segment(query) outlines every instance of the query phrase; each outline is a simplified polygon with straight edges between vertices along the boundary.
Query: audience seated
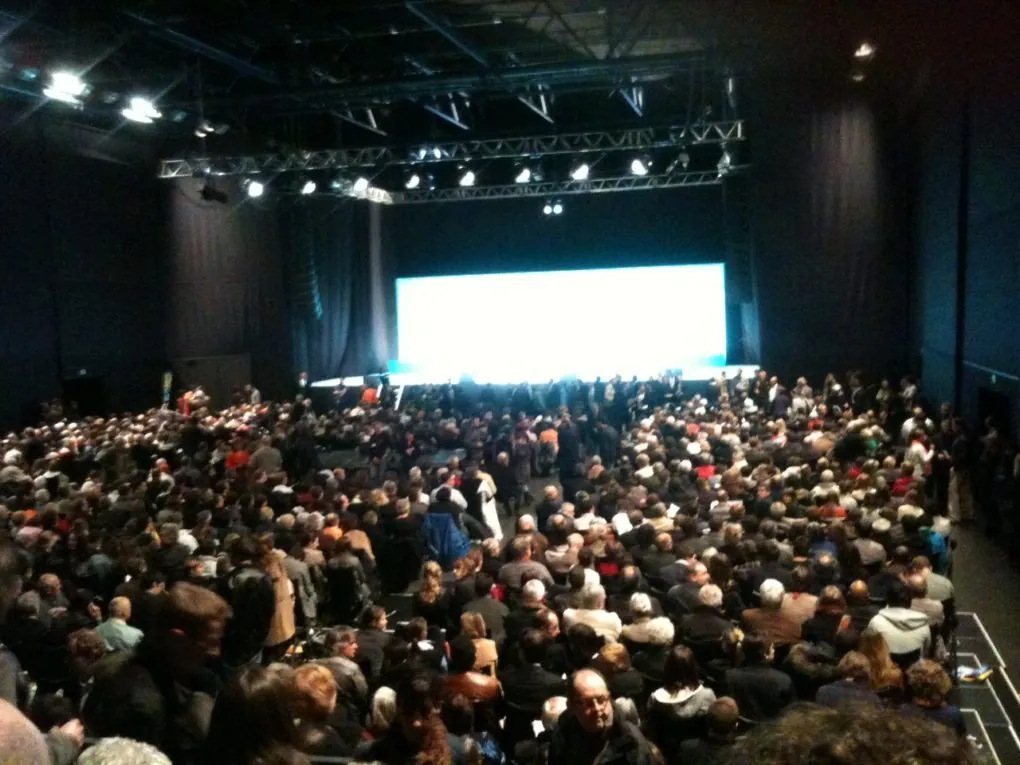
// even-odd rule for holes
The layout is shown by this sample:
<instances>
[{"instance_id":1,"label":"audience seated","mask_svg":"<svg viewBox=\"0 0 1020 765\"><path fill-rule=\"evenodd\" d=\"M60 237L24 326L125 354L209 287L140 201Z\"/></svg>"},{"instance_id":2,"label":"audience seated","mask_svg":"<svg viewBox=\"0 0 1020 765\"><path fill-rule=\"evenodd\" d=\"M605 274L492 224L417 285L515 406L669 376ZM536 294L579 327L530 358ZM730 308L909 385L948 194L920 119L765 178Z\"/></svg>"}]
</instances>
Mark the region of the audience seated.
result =
<instances>
[{"instance_id":1,"label":"audience seated","mask_svg":"<svg viewBox=\"0 0 1020 765\"><path fill-rule=\"evenodd\" d=\"M387 763L546 765L808 762L800 747L835 761L970 763L961 710L948 703L947 641L956 623L948 522L925 467L926 437L904 439L901 428L912 407L891 391L882 402L858 391L849 400L828 384L815 395L804 380L785 415L771 414L770 390L787 397L780 380L768 377L716 381L709 394L667 392L663 380L612 382L614 404L604 398L609 384L532 386L508 399L494 386L472 399L457 386L406 391L401 411L357 394L321 413L309 401L243 403L217 413L189 398L190 411L52 422L2 438L0 491L0 752L16 757L47 746L53 765L70 765L82 738L126 737L158 749L176 765L216 762L301 763L316 755L352 756ZM363 443L370 469L319 469L317 450ZM947 447L965 448L962 422L943 419ZM438 448L466 449L467 457L436 461ZM28 680L35 684L36 700L24 717ZM80 761L120 750L106 742Z\"/></svg>"}]
</instances>

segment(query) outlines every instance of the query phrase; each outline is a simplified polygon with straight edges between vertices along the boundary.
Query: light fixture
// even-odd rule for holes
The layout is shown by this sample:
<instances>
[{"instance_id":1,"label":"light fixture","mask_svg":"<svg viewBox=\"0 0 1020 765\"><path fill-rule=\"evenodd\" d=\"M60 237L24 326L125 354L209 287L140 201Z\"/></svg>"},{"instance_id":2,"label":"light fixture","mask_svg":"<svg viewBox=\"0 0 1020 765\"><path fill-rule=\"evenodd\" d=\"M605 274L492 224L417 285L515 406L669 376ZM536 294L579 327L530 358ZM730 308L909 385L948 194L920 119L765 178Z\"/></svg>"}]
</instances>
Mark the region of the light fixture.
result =
<instances>
[{"instance_id":1,"label":"light fixture","mask_svg":"<svg viewBox=\"0 0 1020 765\"><path fill-rule=\"evenodd\" d=\"M855 51L854 58L860 61L868 61L874 56L876 49L874 45L865 41L860 44Z\"/></svg>"},{"instance_id":2,"label":"light fixture","mask_svg":"<svg viewBox=\"0 0 1020 765\"><path fill-rule=\"evenodd\" d=\"M652 162L646 158L636 158L631 161L630 170L633 175L640 176L646 176L648 173Z\"/></svg>"},{"instance_id":3,"label":"light fixture","mask_svg":"<svg viewBox=\"0 0 1020 765\"><path fill-rule=\"evenodd\" d=\"M143 124L151 124L154 120L162 117L162 115L151 101L142 97L132 97L129 102L129 105L121 111L122 116L131 121Z\"/></svg>"},{"instance_id":4,"label":"light fixture","mask_svg":"<svg viewBox=\"0 0 1020 765\"><path fill-rule=\"evenodd\" d=\"M406 176L404 182L405 189L411 190L419 188L422 180L421 176L416 172L412 172Z\"/></svg>"},{"instance_id":5,"label":"light fixture","mask_svg":"<svg viewBox=\"0 0 1020 765\"><path fill-rule=\"evenodd\" d=\"M543 208L543 212L547 217L553 213L553 207L551 203L547 201Z\"/></svg>"},{"instance_id":6,"label":"light fixture","mask_svg":"<svg viewBox=\"0 0 1020 765\"><path fill-rule=\"evenodd\" d=\"M562 203L556 200L552 207L552 211L553 215L557 215L557 216L562 214L564 209Z\"/></svg>"},{"instance_id":7,"label":"light fixture","mask_svg":"<svg viewBox=\"0 0 1020 765\"><path fill-rule=\"evenodd\" d=\"M314 180L310 179L305 179L302 183L300 187L300 193L303 195L310 195L314 193L317 188L317 184Z\"/></svg>"},{"instance_id":8,"label":"light fixture","mask_svg":"<svg viewBox=\"0 0 1020 765\"><path fill-rule=\"evenodd\" d=\"M432 149L432 155L434 159L438 160L442 159L443 155L442 149L438 145Z\"/></svg>"},{"instance_id":9,"label":"light fixture","mask_svg":"<svg viewBox=\"0 0 1020 765\"><path fill-rule=\"evenodd\" d=\"M571 173L572 180L577 181L584 181L588 179L590 174L590 166L586 163L580 163Z\"/></svg>"},{"instance_id":10,"label":"light fixture","mask_svg":"<svg viewBox=\"0 0 1020 765\"><path fill-rule=\"evenodd\" d=\"M471 187L475 185L476 179L476 174L470 169L464 169L462 174L458 182L461 187Z\"/></svg>"},{"instance_id":11,"label":"light fixture","mask_svg":"<svg viewBox=\"0 0 1020 765\"><path fill-rule=\"evenodd\" d=\"M52 73L49 86L43 90L43 94L48 98L66 103L79 104L81 96L86 92L87 86L76 74L66 71L57 71Z\"/></svg>"},{"instance_id":12,"label":"light fixture","mask_svg":"<svg viewBox=\"0 0 1020 765\"><path fill-rule=\"evenodd\" d=\"M859 83L865 81L865 73L861 71L854 71L851 76L852 82Z\"/></svg>"},{"instance_id":13,"label":"light fixture","mask_svg":"<svg viewBox=\"0 0 1020 765\"><path fill-rule=\"evenodd\" d=\"M245 181L243 185L248 197L254 199L263 196L265 189L265 184L258 180L250 179Z\"/></svg>"},{"instance_id":14,"label":"light fixture","mask_svg":"<svg viewBox=\"0 0 1020 765\"><path fill-rule=\"evenodd\" d=\"M370 187L370 183L368 179L364 177L358 177L354 182L352 188L355 193L363 193L367 191Z\"/></svg>"},{"instance_id":15,"label":"light fixture","mask_svg":"<svg viewBox=\"0 0 1020 765\"><path fill-rule=\"evenodd\" d=\"M532 171L528 166L524 165L519 167L518 171L515 177L515 182L519 184L525 184L530 182L532 178Z\"/></svg>"},{"instance_id":16,"label":"light fixture","mask_svg":"<svg viewBox=\"0 0 1020 765\"><path fill-rule=\"evenodd\" d=\"M679 154L678 159L683 169L686 170L688 169L690 162L690 155L685 150Z\"/></svg>"}]
</instances>

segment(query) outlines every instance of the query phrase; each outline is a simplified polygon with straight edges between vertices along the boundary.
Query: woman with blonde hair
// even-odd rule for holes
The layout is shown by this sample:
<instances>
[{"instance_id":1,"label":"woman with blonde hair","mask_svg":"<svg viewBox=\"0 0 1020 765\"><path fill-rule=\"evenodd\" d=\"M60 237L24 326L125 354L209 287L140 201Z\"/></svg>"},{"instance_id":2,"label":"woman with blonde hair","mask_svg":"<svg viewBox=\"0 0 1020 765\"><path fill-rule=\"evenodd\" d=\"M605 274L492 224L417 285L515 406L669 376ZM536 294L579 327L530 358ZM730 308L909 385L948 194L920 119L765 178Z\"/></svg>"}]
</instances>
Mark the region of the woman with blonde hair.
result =
<instances>
[{"instance_id":1,"label":"woman with blonde hair","mask_svg":"<svg viewBox=\"0 0 1020 765\"><path fill-rule=\"evenodd\" d=\"M292 642L296 632L294 590L293 585L286 572L283 562L286 553L273 549L273 534L265 533L258 537L261 555L260 568L272 578L275 601L275 607L263 653L263 663L268 664L283 658Z\"/></svg>"},{"instance_id":2,"label":"woman with blonde hair","mask_svg":"<svg viewBox=\"0 0 1020 765\"><path fill-rule=\"evenodd\" d=\"M868 658L870 666L870 683L872 690L884 698L898 700L902 695L904 684L904 678L902 670L893 662L886 640L882 634L874 630L867 629L862 632L859 639L857 650Z\"/></svg>"},{"instance_id":3,"label":"woman with blonde hair","mask_svg":"<svg viewBox=\"0 0 1020 765\"><path fill-rule=\"evenodd\" d=\"M421 586L412 603L412 615L426 620L430 627L440 628L446 630L450 629L451 609L450 596L443 586L443 573L439 564L434 561L427 561L422 568L422 581Z\"/></svg>"},{"instance_id":4,"label":"woman with blonde hair","mask_svg":"<svg viewBox=\"0 0 1020 765\"><path fill-rule=\"evenodd\" d=\"M466 612L461 615L461 627L462 633L472 639L476 650L476 659L473 667L473 671L495 676L498 662L498 650L495 642L487 637L487 628L482 615L477 612Z\"/></svg>"}]
</instances>

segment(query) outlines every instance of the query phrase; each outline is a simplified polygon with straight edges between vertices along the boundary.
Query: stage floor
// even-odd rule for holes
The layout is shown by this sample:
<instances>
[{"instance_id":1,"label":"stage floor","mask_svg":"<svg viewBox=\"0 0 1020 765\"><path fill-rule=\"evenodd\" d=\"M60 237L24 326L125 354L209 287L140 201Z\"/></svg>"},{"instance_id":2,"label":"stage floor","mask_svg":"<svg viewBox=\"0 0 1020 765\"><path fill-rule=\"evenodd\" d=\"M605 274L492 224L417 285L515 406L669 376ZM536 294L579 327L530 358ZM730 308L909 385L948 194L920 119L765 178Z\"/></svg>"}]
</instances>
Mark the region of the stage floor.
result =
<instances>
[{"instance_id":1,"label":"stage floor","mask_svg":"<svg viewBox=\"0 0 1020 765\"><path fill-rule=\"evenodd\" d=\"M464 378L458 379L446 377L436 378L416 373L393 373L388 375L389 384L398 386L417 385L440 385L470 382L479 384L512 385L519 385L522 380L508 380L502 381ZM724 370L728 378L734 378L740 371L746 376L755 375L760 367L756 365L722 365L718 366L701 366L682 369L682 380L690 382L703 382L717 379ZM311 382L311 388L334 388L343 385L350 387L359 387L365 384L378 384L380 373L327 379ZM549 383L548 379L527 382L537 385ZM631 375L623 375L624 379L630 379ZM607 375L602 379L610 379Z\"/></svg>"}]
</instances>

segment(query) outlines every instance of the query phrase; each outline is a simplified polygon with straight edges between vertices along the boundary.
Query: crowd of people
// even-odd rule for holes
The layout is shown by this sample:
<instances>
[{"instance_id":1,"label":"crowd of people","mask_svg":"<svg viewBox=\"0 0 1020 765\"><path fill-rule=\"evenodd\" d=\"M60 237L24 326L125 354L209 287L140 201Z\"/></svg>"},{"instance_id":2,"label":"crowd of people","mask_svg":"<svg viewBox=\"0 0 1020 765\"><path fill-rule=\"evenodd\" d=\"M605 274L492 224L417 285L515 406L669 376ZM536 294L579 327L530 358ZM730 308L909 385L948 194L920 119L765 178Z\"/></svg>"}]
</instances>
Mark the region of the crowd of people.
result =
<instances>
[{"instance_id":1,"label":"crowd of people","mask_svg":"<svg viewBox=\"0 0 1020 765\"><path fill-rule=\"evenodd\" d=\"M977 762L947 673L954 617L952 523L969 521L982 500L973 478L991 451L1006 465L1005 446L994 432L975 439L949 408L927 406L911 380L865 388L856 374L813 391L802 378L789 388L763 371L752 378L721 379L694 395L677 379L474 388L450 386L406 392L398 410L384 390L338 391L331 410L317 414L308 399L273 404L250 388L219 413L196 395L142 415L67 421L56 407L46 423L3 438L0 493L0 756L25 763L303 763L320 756L421 765L643 765ZM323 450L357 449L365 467L345 471L320 467Z\"/></svg>"}]
</instances>

